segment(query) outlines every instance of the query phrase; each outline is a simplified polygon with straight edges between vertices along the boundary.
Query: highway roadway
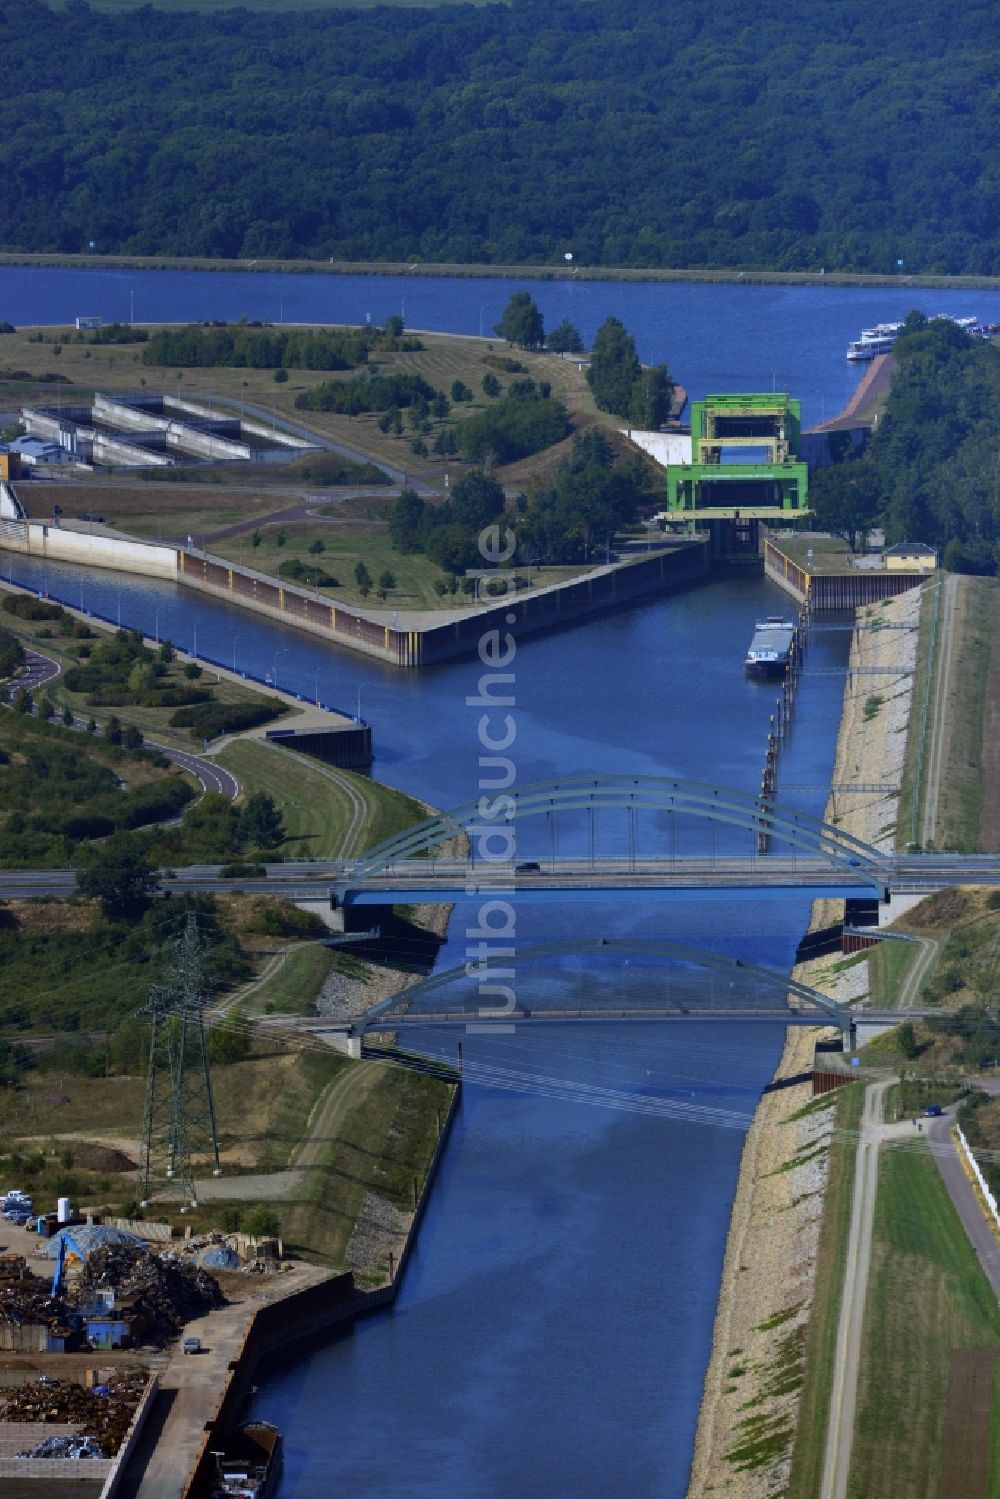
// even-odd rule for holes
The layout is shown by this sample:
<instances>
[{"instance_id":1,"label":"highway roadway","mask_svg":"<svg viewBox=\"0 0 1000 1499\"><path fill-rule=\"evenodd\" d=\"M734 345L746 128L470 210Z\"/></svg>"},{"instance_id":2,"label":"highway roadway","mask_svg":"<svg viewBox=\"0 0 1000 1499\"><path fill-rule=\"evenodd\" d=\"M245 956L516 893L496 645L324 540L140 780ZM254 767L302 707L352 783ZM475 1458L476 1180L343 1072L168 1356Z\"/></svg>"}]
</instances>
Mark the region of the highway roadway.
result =
<instances>
[{"instance_id":1,"label":"highway roadway","mask_svg":"<svg viewBox=\"0 0 1000 1499\"><path fill-rule=\"evenodd\" d=\"M893 891L927 891L962 884L1000 885L1000 854L925 854L886 855L876 864L853 858L838 863L819 857L774 855L617 859L560 859L539 861L536 870L519 872L515 864L459 860L413 859L398 862L384 871L370 871L362 860L357 864L341 863L332 867L332 880L338 890L348 891L353 904L454 900L514 890L519 896L556 896L570 893L638 890L705 889L762 891L769 888L807 890L820 894L865 896L886 886Z\"/></svg>"},{"instance_id":2,"label":"highway roadway","mask_svg":"<svg viewBox=\"0 0 1000 1499\"><path fill-rule=\"evenodd\" d=\"M352 866L330 860L267 863L260 879L239 881L262 893L314 900L349 891L349 905L430 904L496 898L539 901L589 898L646 899L660 895L695 893L701 898L753 898L790 891L807 891L815 897L868 897L885 882L892 891L931 890L958 885L1000 885L1000 856L926 855L887 860L884 873L878 876L857 869L839 870L819 859L682 859L646 862L559 860L535 874L517 874L512 865L475 865L461 861L412 861L381 877L351 878ZM9 897L31 895L55 896L73 893L74 876L71 870L0 871L0 893ZM163 877L176 890L212 891L232 884L220 878L218 863L174 869ZM218 769L194 755L196 774ZM238 788L233 778L222 794L235 795Z\"/></svg>"}]
</instances>

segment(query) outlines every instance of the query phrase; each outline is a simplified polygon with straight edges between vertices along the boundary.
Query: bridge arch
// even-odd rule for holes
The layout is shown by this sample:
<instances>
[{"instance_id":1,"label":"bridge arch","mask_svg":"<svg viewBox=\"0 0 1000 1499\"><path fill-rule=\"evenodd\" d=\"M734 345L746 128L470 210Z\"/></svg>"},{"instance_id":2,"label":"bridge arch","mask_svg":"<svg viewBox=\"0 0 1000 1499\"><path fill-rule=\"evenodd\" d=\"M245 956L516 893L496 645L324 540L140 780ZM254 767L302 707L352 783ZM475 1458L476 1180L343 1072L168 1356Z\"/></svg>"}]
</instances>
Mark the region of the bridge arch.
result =
<instances>
[{"instance_id":1,"label":"bridge arch","mask_svg":"<svg viewBox=\"0 0 1000 1499\"><path fill-rule=\"evenodd\" d=\"M825 994L785 974L714 951L658 938L589 938L518 946L515 961L517 969L561 956L602 956L619 954L690 965L749 980L784 997L784 1011L732 1007L733 1020L765 1014L779 1019L781 1013L809 1015L817 1025L833 1025L850 1035L856 1017L853 1012ZM469 963L438 972L369 1008L355 1022L354 1030L367 1031L393 1028L394 1023L439 1023L444 1020L483 1024L531 1018L569 1018L566 1013L521 1008L501 1010L485 1005L474 1011L434 1011L412 1015L413 1006L441 992L460 979L483 982L497 976L509 976L511 971L498 957L494 965ZM626 1011L614 1007L603 1013L638 1019L669 1013L698 1017L698 1010L678 1006L659 1011L631 1008ZM594 1010L594 1019L602 1018L602 1013Z\"/></svg>"},{"instance_id":2,"label":"bridge arch","mask_svg":"<svg viewBox=\"0 0 1000 1499\"><path fill-rule=\"evenodd\" d=\"M473 835L505 827L516 820L582 810L592 813L608 810L649 810L692 815L782 841L798 851L826 859L834 867L853 867L876 873L883 871L885 860L877 849L828 823L759 795L754 795L713 784L666 777L613 775L595 776L578 775L537 782L479 799L431 816L366 851L350 865L351 877L374 878L402 861L425 856L457 834ZM484 804L496 814L489 817Z\"/></svg>"}]
</instances>

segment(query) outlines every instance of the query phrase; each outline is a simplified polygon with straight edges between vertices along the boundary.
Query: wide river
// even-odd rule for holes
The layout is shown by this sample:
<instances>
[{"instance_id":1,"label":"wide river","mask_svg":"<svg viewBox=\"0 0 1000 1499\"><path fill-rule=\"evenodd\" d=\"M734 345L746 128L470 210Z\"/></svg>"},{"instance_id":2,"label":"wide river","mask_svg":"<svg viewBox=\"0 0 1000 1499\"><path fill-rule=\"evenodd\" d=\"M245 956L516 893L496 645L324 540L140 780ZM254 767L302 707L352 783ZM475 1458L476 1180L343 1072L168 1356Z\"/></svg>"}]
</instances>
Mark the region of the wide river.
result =
<instances>
[{"instance_id":1,"label":"wide river","mask_svg":"<svg viewBox=\"0 0 1000 1499\"><path fill-rule=\"evenodd\" d=\"M254 1412L277 1422L287 1437L282 1499L322 1499L333 1494L440 1499L679 1499L684 1494L744 1128L780 1051L782 1031L772 1024L691 1022L685 1025L524 1027L512 1036L465 1037L465 1060L495 1069L491 1085L470 1081L395 1309L287 1366L261 1386ZM722 580L519 645L515 662L516 775L521 783L577 771L671 774L756 790L774 688L746 682L740 664L757 616L789 607L769 583ZM838 410L856 382L842 350L862 325L922 307L1000 320L1000 295L859 289L587 283L531 285L549 327L565 313L588 338L610 312L635 331L643 359L664 361L692 393L789 386L810 421ZM374 732L379 777L444 808L477 795L476 664L460 661L409 677L172 585L49 565L49 592L188 646L196 626L200 652L264 672L276 669L280 685L352 707L359 693ZM16 324L65 322L80 312L127 318L133 292L137 321L246 316L301 321L358 321L402 310L412 326L476 333L496 320L515 285L506 281L0 269L0 314ZM664 935L787 970L808 917L807 901L710 903L691 901L523 908L517 935L524 944L584 935ZM815 635L781 772L788 800L819 814L834 748L844 678L820 668L843 666L847 632ZM459 907L439 965L465 961L465 915ZM527 1004L552 978L523 964L516 976L518 999ZM426 1030L419 1041L425 1051L454 1055L454 1035ZM13 558L13 577L39 582L31 565Z\"/></svg>"}]
</instances>

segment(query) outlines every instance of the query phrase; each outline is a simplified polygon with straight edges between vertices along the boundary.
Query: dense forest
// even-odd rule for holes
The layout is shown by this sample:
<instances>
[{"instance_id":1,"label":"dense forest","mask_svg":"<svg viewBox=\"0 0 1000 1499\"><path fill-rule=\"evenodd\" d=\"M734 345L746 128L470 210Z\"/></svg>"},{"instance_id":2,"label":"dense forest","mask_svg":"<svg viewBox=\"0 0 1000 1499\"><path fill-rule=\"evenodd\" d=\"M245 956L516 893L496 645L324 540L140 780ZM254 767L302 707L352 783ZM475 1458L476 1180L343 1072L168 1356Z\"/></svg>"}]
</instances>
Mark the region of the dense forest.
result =
<instances>
[{"instance_id":1,"label":"dense forest","mask_svg":"<svg viewBox=\"0 0 1000 1499\"><path fill-rule=\"evenodd\" d=\"M204 15L142 9L126 15L104 15L75 0L58 12L27 0L0 8L0 39L5 65L0 131L5 203L0 243L7 250L253 257L290 256L512 263L576 263L630 266L810 268L1000 273L1000 169L996 164L995 6L971 0L959 12L945 0L831 0L823 7L717 0L666 9L656 0L513 0L513 4L258 14L232 8Z\"/></svg>"},{"instance_id":2,"label":"dense forest","mask_svg":"<svg viewBox=\"0 0 1000 1499\"><path fill-rule=\"evenodd\" d=\"M888 541L920 541L942 549L944 566L957 571L994 574L1000 564L1000 344L971 338L950 321L911 313L893 351L897 366L886 407L863 456L820 471L809 487L818 524L845 536L853 546L873 526L884 526Z\"/></svg>"}]
</instances>

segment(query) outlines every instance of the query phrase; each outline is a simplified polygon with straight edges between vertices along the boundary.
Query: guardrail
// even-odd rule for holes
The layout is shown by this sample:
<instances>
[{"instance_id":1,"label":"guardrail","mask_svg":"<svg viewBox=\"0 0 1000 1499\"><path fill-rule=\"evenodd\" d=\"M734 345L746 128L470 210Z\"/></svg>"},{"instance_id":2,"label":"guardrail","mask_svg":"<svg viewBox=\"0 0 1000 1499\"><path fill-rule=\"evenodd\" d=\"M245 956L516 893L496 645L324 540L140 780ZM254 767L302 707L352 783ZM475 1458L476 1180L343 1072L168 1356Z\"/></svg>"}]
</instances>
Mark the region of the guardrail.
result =
<instances>
[{"instance_id":1,"label":"guardrail","mask_svg":"<svg viewBox=\"0 0 1000 1499\"><path fill-rule=\"evenodd\" d=\"M959 1141L961 1151L968 1166L972 1173L986 1203L996 1228L1000 1228L1000 1215L996 1198L988 1185L960 1126L956 1124L955 1128Z\"/></svg>"}]
</instances>

